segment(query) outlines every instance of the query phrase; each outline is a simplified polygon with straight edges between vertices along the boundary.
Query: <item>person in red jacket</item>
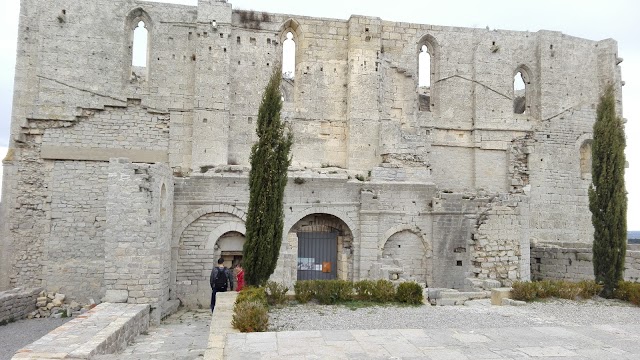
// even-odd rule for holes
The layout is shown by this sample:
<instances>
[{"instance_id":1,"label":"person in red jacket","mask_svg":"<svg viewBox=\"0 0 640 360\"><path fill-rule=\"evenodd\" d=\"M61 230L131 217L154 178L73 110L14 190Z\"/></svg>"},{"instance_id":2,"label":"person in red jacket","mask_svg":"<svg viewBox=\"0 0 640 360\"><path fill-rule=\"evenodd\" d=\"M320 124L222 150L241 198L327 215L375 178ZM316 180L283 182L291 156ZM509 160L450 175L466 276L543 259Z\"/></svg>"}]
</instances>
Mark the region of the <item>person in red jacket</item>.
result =
<instances>
[{"instance_id":1,"label":"person in red jacket","mask_svg":"<svg viewBox=\"0 0 640 360\"><path fill-rule=\"evenodd\" d=\"M236 285L236 291L240 292L243 289L244 285L244 270L242 267L241 263L238 263L236 267L236 278L237 280Z\"/></svg>"}]
</instances>

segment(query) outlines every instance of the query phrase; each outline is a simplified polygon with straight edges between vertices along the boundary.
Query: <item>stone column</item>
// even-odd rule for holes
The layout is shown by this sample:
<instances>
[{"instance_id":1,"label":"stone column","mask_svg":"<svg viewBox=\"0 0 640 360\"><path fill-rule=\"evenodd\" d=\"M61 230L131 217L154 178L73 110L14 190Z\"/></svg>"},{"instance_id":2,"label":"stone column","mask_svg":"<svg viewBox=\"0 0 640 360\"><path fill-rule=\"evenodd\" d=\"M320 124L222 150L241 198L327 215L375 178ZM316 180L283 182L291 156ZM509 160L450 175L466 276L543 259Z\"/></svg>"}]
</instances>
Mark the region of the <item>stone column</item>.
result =
<instances>
[{"instance_id":1,"label":"stone column","mask_svg":"<svg viewBox=\"0 0 640 360\"><path fill-rule=\"evenodd\" d=\"M106 226L105 235L105 266L104 279L106 291L104 301L109 302L146 303L151 305L151 321L158 324L162 316L163 306L169 298L170 249L171 239L171 223L173 208L173 185L171 168L164 164L134 164L123 158L110 159Z\"/></svg>"}]
</instances>

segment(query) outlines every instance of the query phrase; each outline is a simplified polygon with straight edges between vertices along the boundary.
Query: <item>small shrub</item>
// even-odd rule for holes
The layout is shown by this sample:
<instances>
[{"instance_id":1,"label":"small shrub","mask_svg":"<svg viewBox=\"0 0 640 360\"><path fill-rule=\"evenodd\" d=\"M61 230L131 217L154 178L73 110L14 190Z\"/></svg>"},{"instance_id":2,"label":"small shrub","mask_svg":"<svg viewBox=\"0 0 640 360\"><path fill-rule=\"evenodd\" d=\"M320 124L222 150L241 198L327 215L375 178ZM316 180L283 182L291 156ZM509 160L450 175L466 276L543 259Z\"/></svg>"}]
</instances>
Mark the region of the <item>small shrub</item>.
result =
<instances>
[{"instance_id":1,"label":"small shrub","mask_svg":"<svg viewBox=\"0 0 640 360\"><path fill-rule=\"evenodd\" d=\"M525 301L529 302L535 300L537 297L538 284L534 282L529 282L517 281L513 283L512 288L511 295L513 299L518 300Z\"/></svg>"},{"instance_id":2,"label":"small shrub","mask_svg":"<svg viewBox=\"0 0 640 360\"><path fill-rule=\"evenodd\" d=\"M242 332L265 332L268 328L268 320L269 318L267 308L263 303L255 301L243 301L234 305L234 314L232 320L232 326Z\"/></svg>"},{"instance_id":3,"label":"small shrub","mask_svg":"<svg viewBox=\"0 0 640 360\"><path fill-rule=\"evenodd\" d=\"M589 299L596 295L597 295L602 291L603 287L601 284L599 284L592 280L583 280L578 283L581 289L580 297L584 299Z\"/></svg>"},{"instance_id":4,"label":"small shrub","mask_svg":"<svg viewBox=\"0 0 640 360\"><path fill-rule=\"evenodd\" d=\"M311 280L298 280L294 285L295 299L299 302L303 304L309 302L313 298L314 294L314 282Z\"/></svg>"},{"instance_id":5,"label":"small shrub","mask_svg":"<svg viewBox=\"0 0 640 360\"><path fill-rule=\"evenodd\" d=\"M396 292L396 300L401 303L405 303L414 305L421 304L423 300L423 296L422 287L418 284L414 282L404 282L399 285Z\"/></svg>"},{"instance_id":6,"label":"small shrub","mask_svg":"<svg viewBox=\"0 0 640 360\"><path fill-rule=\"evenodd\" d=\"M357 179L359 181L364 182L365 180L364 176L360 174L356 174L358 175L355 175L355 179Z\"/></svg>"},{"instance_id":7,"label":"small shrub","mask_svg":"<svg viewBox=\"0 0 640 360\"><path fill-rule=\"evenodd\" d=\"M306 182L305 179L299 177L295 177L294 179L294 183L300 185L305 183Z\"/></svg>"},{"instance_id":8,"label":"small shrub","mask_svg":"<svg viewBox=\"0 0 640 360\"><path fill-rule=\"evenodd\" d=\"M357 282L353 286L356 294L355 296L358 300L367 301L373 301L373 294L375 286L375 282L370 280L362 280Z\"/></svg>"},{"instance_id":9,"label":"small shrub","mask_svg":"<svg viewBox=\"0 0 640 360\"><path fill-rule=\"evenodd\" d=\"M395 296L395 290L391 281L387 280L381 280L376 280L372 295L372 300L376 302L382 303L389 302L393 301Z\"/></svg>"},{"instance_id":10,"label":"small shrub","mask_svg":"<svg viewBox=\"0 0 640 360\"><path fill-rule=\"evenodd\" d=\"M319 280L315 282L315 298L322 304L333 304L340 302L348 301L352 299L353 287L352 283L344 280Z\"/></svg>"},{"instance_id":11,"label":"small shrub","mask_svg":"<svg viewBox=\"0 0 640 360\"><path fill-rule=\"evenodd\" d=\"M551 297L559 297L559 282L551 280L541 280L543 281L536 282L537 286L537 297L541 299L545 299Z\"/></svg>"},{"instance_id":12,"label":"small shrub","mask_svg":"<svg viewBox=\"0 0 640 360\"><path fill-rule=\"evenodd\" d=\"M286 303L286 294L289 289L285 285L272 281L266 283L265 291L266 289L266 295L267 301L269 305L280 305Z\"/></svg>"},{"instance_id":13,"label":"small shrub","mask_svg":"<svg viewBox=\"0 0 640 360\"><path fill-rule=\"evenodd\" d=\"M564 299L575 300L579 297L582 292L582 289L578 283L576 283L565 281L557 281L556 284L557 293L557 297Z\"/></svg>"},{"instance_id":14,"label":"small shrub","mask_svg":"<svg viewBox=\"0 0 640 360\"><path fill-rule=\"evenodd\" d=\"M640 306L640 283L637 283L625 281L620 281L618 285L614 292L614 297L618 299L630 302L635 305Z\"/></svg>"},{"instance_id":15,"label":"small shrub","mask_svg":"<svg viewBox=\"0 0 640 360\"><path fill-rule=\"evenodd\" d=\"M264 288L258 287L253 287L249 286L244 288L239 292L235 302L235 305L246 302L257 302L266 305L267 303L267 294Z\"/></svg>"}]
</instances>

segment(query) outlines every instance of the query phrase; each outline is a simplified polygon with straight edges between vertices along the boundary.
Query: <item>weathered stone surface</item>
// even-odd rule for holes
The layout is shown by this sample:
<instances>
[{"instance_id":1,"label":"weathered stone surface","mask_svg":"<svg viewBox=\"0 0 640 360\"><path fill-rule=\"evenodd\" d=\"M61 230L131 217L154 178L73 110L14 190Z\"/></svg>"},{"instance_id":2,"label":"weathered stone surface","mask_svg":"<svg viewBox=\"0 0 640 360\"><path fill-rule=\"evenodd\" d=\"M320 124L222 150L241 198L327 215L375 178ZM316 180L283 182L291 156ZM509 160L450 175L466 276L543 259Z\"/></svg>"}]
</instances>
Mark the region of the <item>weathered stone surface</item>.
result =
<instances>
[{"instance_id":1,"label":"weathered stone surface","mask_svg":"<svg viewBox=\"0 0 640 360\"><path fill-rule=\"evenodd\" d=\"M249 154L254 143L259 95L281 54L288 31L297 43L294 77L283 81L283 117L296 137L289 180L284 197L284 232L279 260L272 279L292 287L298 272L298 232L337 233L332 277L350 280L381 278L416 282L425 286L464 289L466 278L497 280L505 285L530 278L530 238L542 242L567 241L588 244L592 237L587 197L589 173L584 166L599 94L611 82L619 95L621 86L615 40L591 41L551 32L490 31L393 22L360 15L338 20L265 13L255 22L225 1L200 1L197 6L140 3L134 8L126 0L100 1L90 8L69 5L68 0L23 0L9 156L4 163L3 214L7 218L0 228L0 289L18 285L47 286L81 303L104 298L108 291L127 291L127 302L151 304L151 318L157 323L171 300L181 299L187 306L208 306L210 271L217 257L226 256L229 266L243 245L247 207ZM148 26L149 58L145 66L132 66L132 30L141 20ZM587 260L569 257L573 264L541 263L537 272L550 275L566 272L567 266L586 272ZM430 84L419 85L419 49L424 44L433 54ZM513 80L516 70L526 79L526 89L514 91ZM51 9L64 9L70 13L59 20ZM100 27L85 26L100 13Z\"/></svg>"},{"instance_id":2,"label":"weathered stone surface","mask_svg":"<svg viewBox=\"0 0 640 360\"><path fill-rule=\"evenodd\" d=\"M126 303L129 297L129 292L126 290L107 290L103 299L102 298L103 302L118 303Z\"/></svg>"},{"instance_id":3,"label":"weathered stone surface","mask_svg":"<svg viewBox=\"0 0 640 360\"><path fill-rule=\"evenodd\" d=\"M494 305L503 305L502 300L510 297L511 292L512 288L494 288L492 289L491 290L491 304Z\"/></svg>"}]
</instances>

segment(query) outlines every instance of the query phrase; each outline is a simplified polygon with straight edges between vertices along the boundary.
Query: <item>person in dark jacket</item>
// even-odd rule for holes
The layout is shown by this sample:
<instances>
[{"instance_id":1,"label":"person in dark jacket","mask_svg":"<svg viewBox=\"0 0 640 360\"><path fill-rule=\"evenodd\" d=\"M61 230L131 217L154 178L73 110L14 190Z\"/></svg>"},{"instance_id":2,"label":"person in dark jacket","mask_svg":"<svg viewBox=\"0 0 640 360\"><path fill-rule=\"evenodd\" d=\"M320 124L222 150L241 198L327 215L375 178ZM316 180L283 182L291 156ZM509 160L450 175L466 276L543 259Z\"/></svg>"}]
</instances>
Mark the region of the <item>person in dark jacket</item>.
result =
<instances>
[{"instance_id":1,"label":"person in dark jacket","mask_svg":"<svg viewBox=\"0 0 640 360\"><path fill-rule=\"evenodd\" d=\"M229 290L233 290L232 280L232 276L228 269L224 265L224 258L219 258L217 262L217 266L213 268L211 273L210 280L210 284L212 289L211 302L210 306L212 313L214 309L216 301L216 292L225 292Z\"/></svg>"}]
</instances>

